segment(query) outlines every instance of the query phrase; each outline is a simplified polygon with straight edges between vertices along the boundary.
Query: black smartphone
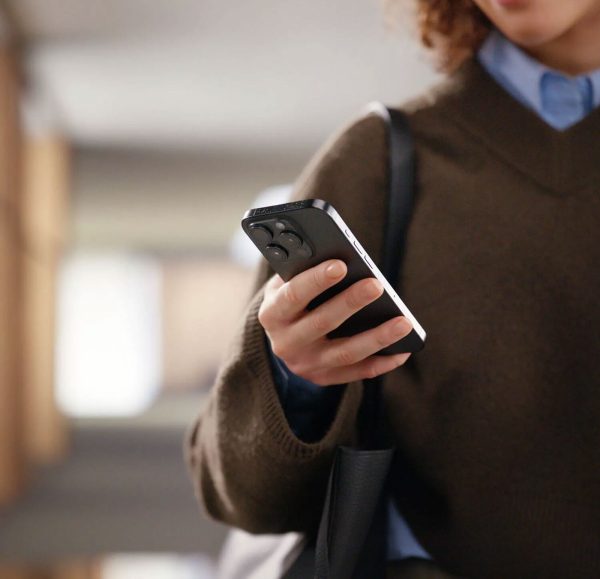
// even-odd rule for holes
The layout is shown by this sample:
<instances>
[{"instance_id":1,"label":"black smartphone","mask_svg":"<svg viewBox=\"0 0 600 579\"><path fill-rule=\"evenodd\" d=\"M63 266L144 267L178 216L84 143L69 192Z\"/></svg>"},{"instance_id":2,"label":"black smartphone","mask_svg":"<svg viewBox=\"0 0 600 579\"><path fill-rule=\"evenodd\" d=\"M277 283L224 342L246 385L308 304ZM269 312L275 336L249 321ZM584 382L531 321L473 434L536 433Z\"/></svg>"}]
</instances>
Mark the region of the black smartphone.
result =
<instances>
[{"instance_id":1,"label":"black smartphone","mask_svg":"<svg viewBox=\"0 0 600 579\"><path fill-rule=\"evenodd\" d=\"M305 270L329 259L340 259L346 263L348 272L344 279L315 298L309 305L309 309L313 309L361 279L375 277L383 284L384 292L379 298L356 313L327 336L331 338L347 337L377 326L394 317L402 315L409 319L414 328L409 335L378 353L391 354L420 351L424 346L426 335L424 330L371 259L332 205L322 200L312 199L252 209L246 212L242 221L243 229L270 264L275 272L286 281Z\"/></svg>"}]
</instances>

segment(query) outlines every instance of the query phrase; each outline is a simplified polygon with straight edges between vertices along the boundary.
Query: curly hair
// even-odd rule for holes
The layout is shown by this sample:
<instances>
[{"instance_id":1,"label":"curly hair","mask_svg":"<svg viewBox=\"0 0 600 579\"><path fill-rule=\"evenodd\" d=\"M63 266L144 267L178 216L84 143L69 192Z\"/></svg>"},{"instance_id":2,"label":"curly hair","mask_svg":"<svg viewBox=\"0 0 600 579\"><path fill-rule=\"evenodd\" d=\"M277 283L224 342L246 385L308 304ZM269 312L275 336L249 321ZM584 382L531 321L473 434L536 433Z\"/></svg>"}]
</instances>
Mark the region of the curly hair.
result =
<instances>
[{"instance_id":1,"label":"curly hair","mask_svg":"<svg viewBox=\"0 0 600 579\"><path fill-rule=\"evenodd\" d=\"M450 72L458 67L463 61L472 56L492 28L491 22L472 0L412 0L416 13L420 39L423 45L434 52L438 66L443 71ZM390 15L397 8L406 7L406 0L384 0Z\"/></svg>"}]
</instances>

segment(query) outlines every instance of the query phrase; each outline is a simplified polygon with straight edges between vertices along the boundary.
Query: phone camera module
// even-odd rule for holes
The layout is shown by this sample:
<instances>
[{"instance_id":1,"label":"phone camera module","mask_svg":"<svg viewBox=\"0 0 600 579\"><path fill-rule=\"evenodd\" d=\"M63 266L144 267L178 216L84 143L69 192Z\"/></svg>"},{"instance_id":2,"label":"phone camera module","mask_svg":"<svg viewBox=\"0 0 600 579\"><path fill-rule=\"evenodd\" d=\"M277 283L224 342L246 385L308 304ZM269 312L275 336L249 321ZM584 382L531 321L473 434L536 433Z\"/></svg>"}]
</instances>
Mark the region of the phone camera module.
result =
<instances>
[{"instance_id":1,"label":"phone camera module","mask_svg":"<svg viewBox=\"0 0 600 579\"><path fill-rule=\"evenodd\" d=\"M275 244L271 244L266 247L266 251L268 258L277 261L286 261L288 257L288 253L285 248Z\"/></svg>"}]
</instances>

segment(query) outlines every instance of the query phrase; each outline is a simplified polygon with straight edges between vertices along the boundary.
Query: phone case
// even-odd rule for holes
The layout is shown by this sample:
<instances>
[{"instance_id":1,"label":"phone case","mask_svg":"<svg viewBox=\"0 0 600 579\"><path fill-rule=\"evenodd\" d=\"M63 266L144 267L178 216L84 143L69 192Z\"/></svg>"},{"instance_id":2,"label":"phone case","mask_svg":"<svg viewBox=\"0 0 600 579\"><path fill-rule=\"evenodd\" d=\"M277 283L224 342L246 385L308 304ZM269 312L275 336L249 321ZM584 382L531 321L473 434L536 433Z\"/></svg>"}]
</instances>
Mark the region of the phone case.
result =
<instances>
[{"instance_id":1,"label":"phone case","mask_svg":"<svg viewBox=\"0 0 600 579\"><path fill-rule=\"evenodd\" d=\"M346 264L349 271L343 280L320 295L310 303L309 310L316 307L361 279L375 277L382 283L384 290L382 296L355 314L334 331L327 335L331 338L347 337L377 326L395 316L405 315L414 327L409 335L378 353L389 354L420 351L423 347L427 334L367 254L333 206L323 200L313 199L260 208L250 209L244 216L242 223L243 229L277 273L286 281L303 271L329 259L342 259Z\"/></svg>"}]
</instances>

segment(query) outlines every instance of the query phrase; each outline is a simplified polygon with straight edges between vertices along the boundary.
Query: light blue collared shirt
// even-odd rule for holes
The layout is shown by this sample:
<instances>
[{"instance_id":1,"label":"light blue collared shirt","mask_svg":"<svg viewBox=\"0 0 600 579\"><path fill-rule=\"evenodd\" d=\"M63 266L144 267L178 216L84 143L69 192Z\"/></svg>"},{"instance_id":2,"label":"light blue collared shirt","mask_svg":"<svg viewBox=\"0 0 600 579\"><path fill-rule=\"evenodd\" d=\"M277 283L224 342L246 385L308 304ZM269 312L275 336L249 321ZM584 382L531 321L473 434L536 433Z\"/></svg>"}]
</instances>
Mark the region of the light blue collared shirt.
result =
<instances>
[{"instance_id":1,"label":"light blue collared shirt","mask_svg":"<svg viewBox=\"0 0 600 579\"><path fill-rule=\"evenodd\" d=\"M544 121L557 130L564 130L580 121L595 108L600 105L600 69L584 75L572 77L551 69L532 58L497 31L492 31L478 53L479 61L491 76L518 101L538 114Z\"/></svg>"}]
</instances>

